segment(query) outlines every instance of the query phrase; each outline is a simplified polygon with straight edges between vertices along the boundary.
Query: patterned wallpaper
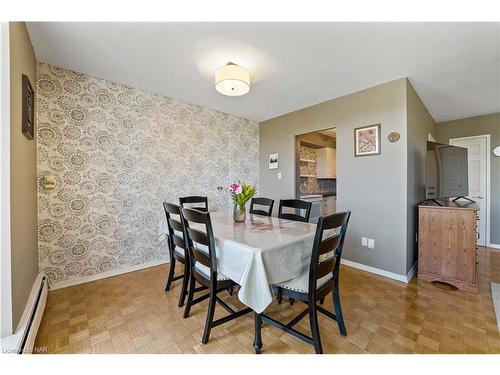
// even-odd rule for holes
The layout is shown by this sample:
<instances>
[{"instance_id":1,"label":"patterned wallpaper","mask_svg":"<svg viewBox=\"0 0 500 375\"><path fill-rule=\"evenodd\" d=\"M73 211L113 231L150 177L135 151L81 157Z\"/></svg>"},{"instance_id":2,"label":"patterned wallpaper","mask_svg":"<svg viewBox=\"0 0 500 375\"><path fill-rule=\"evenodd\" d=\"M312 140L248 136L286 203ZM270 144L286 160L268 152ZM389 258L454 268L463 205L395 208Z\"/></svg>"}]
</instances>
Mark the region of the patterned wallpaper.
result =
<instances>
[{"instance_id":1,"label":"patterned wallpaper","mask_svg":"<svg viewBox=\"0 0 500 375\"><path fill-rule=\"evenodd\" d=\"M92 77L79 73L41 63L37 67L38 178L39 182L38 205L39 255L40 267L49 277L52 284L168 258L167 245L160 232L160 224L163 219L162 201L178 202L178 196L194 194L208 195L210 207L229 208L232 202L225 194L217 191L217 186L226 185L238 178L258 185L258 123L170 98L149 93L124 85ZM57 187L47 191L41 183L43 175L54 175Z\"/></svg>"}]
</instances>

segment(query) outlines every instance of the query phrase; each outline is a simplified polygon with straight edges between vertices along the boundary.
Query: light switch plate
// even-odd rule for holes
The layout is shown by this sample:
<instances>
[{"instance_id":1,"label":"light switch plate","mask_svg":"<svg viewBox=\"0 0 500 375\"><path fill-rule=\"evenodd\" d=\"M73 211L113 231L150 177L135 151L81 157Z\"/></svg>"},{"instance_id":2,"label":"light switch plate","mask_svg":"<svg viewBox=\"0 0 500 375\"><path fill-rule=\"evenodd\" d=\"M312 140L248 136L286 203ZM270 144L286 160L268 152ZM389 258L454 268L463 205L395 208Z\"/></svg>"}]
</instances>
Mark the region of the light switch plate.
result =
<instances>
[{"instance_id":1,"label":"light switch plate","mask_svg":"<svg viewBox=\"0 0 500 375\"><path fill-rule=\"evenodd\" d=\"M374 249L375 247L375 240L373 239L368 239L368 248L370 249Z\"/></svg>"},{"instance_id":2,"label":"light switch plate","mask_svg":"<svg viewBox=\"0 0 500 375\"><path fill-rule=\"evenodd\" d=\"M368 247L368 238L366 237L362 237L362 241L361 242L362 246L366 247L367 245Z\"/></svg>"},{"instance_id":3,"label":"light switch plate","mask_svg":"<svg viewBox=\"0 0 500 375\"><path fill-rule=\"evenodd\" d=\"M280 179L282 178L282 173L280 172L277 173L277 178Z\"/></svg>"}]
</instances>

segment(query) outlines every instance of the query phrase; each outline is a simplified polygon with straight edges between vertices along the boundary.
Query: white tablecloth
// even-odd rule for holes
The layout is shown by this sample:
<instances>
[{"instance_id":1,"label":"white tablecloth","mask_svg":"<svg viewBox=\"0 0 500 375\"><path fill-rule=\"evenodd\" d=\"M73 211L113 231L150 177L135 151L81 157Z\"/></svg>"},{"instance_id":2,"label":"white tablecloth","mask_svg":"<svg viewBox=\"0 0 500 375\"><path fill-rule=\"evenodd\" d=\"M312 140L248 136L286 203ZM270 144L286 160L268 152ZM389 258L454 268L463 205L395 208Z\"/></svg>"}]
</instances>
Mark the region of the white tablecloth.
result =
<instances>
[{"instance_id":1,"label":"white tablecloth","mask_svg":"<svg viewBox=\"0 0 500 375\"><path fill-rule=\"evenodd\" d=\"M246 223L234 223L232 219L232 211L210 212L215 240L219 271L240 285L238 296L241 302L248 306L258 313L262 313L272 301L272 295L270 284L286 281L299 276L309 265L316 225L311 223L304 223L257 215L247 215Z\"/></svg>"}]
</instances>

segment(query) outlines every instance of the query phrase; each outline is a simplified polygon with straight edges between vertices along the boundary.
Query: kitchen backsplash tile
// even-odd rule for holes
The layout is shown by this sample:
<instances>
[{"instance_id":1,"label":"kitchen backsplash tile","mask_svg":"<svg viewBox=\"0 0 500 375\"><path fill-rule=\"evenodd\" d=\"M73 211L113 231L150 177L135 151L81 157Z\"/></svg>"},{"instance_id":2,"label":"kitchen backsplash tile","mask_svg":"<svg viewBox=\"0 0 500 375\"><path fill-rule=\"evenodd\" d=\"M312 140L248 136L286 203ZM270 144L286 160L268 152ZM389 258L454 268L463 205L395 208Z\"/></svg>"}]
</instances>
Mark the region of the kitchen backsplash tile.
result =
<instances>
[{"instance_id":1,"label":"kitchen backsplash tile","mask_svg":"<svg viewBox=\"0 0 500 375\"><path fill-rule=\"evenodd\" d=\"M310 194L321 194L336 193L336 179L322 179L310 178L300 177L300 192Z\"/></svg>"},{"instance_id":2,"label":"kitchen backsplash tile","mask_svg":"<svg viewBox=\"0 0 500 375\"><path fill-rule=\"evenodd\" d=\"M336 192L336 179L317 179L314 177L300 177L300 192L309 194L316 193L329 193ZM300 145L300 159L312 160L317 161L317 149L312 147ZM300 162L300 176L316 176L316 162Z\"/></svg>"}]
</instances>

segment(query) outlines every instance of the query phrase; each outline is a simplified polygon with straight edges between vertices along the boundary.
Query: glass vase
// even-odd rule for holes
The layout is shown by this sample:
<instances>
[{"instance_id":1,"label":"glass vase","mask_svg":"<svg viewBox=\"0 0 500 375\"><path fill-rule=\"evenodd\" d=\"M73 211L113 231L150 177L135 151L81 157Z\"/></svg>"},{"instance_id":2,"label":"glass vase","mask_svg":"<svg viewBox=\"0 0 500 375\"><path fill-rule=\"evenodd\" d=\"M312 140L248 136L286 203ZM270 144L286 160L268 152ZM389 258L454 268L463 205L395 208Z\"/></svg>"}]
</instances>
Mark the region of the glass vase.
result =
<instances>
[{"instance_id":1,"label":"glass vase","mask_svg":"<svg viewBox=\"0 0 500 375\"><path fill-rule=\"evenodd\" d=\"M239 223L245 222L246 218L246 212L245 205L241 206L237 204L235 204L233 208L233 218L234 222Z\"/></svg>"}]
</instances>

